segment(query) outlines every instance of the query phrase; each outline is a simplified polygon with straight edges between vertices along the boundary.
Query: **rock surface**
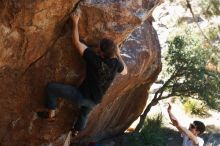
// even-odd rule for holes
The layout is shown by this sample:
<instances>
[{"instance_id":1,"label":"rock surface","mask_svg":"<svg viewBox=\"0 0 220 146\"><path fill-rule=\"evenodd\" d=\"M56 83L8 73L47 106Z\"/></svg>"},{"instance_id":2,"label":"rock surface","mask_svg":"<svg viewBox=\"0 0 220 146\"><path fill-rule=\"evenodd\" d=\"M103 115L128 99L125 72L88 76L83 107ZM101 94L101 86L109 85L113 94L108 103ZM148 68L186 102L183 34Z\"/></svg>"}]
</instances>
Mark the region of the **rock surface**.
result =
<instances>
[{"instance_id":1,"label":"rock surface","mask_svg":"<svg viewBox=\"0 0 220 146\"><path fill-rule=\"evenodd\" d=\"M160 48L159 43L156 32L148 21L144 21L146 22L139 27L138 27L124 43L121 48L121 52L128 67L129 75L125 76L118 76L104 98L102 103L97 106L95 110L91 113L86 130L82 132L80 138L85 140L88 136L87 134L89 133L89 140L92 141L100 140L100 138L118 134L118 131L122 132L127 129L129 125L131 125L134 120L138 118L145 106L147 99L147 93L150 86L153 81L155 81L161 69L161 62L157 59L160 58Z\"/></svg>"},{"instance_id":2,"label":"rock surface","mask_svg":"<svg viewBox=\"0 0 220 146\"><path fill-rule=\"evenodd\" d=\"M148 89L159 73L161 68L160 55L160 48L156 33L150 23L145 21L151 14L154 8L159 5L160 1L147 0L146 2L131 0L124 1L100 0L87 0L80 2L77 0L53 0L41 1L21 0L17 1L11 0L0 0L0 52L0 124L0 145L5 146L17 145L16 146L62 145L66 135L78 113L78 109L66 101L60 100L58 115L55 122L51 123L45 120L40 119L36 116L36 112L44 108L45 93L44 88L48 82L56 82L69 84L78 86L84 78L85 69L85 65L82 59L79 55L73 48L71 42L71 22L69 18L70 13L78 6L82 13L79 24L80 34L85 43L92 46L97 46L98 40L105 36L113 39L118 43L122 43L122 51L125 60L128 65L129 73L127 76L118 76L101 103L92 112L86 128L79 137L83 141L100 139L123 132L139 115L142 111L146 102ZM132 33L132 34L127 40L126 38Z\"/></svg>"}]
</instances>

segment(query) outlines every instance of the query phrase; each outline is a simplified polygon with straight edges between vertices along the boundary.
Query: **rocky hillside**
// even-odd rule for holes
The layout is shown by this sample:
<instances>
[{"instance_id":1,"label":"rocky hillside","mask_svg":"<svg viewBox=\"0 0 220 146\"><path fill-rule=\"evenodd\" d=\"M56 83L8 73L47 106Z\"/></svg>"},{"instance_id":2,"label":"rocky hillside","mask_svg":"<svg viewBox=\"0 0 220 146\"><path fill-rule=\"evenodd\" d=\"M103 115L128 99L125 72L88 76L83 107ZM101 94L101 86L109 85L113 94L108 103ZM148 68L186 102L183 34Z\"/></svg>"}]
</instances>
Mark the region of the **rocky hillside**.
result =
<instances>
[{"instance_id":1,"label":"rocky hillside","mask_svg":"<svg viewBox=\"0 0 220 146\"><path fill-rule=\"evenodd\" d=\"M150 86L156 79L161 69L160 48L156 32L150 23L152 12L161 2L160 0L148 0L144 1L130 0L122 0L118 1L110 0L41 0L37 1L25 0L0 0L0 79L0 146L32 146L47 145L60 146L65 138L66 134L71 127L78 113L78 109L65 101L60 101L59 111L55 122L51 123L45 120L39 119L36 115L37 111L44 108L45 96L44 88L48 82L58 82L78 86L84 78L85 72L85 64L80 56L72 47L71 40L72 25L69 17L71 13L77 9L81 9L82 15L79 21L80 37L88 45L97 47L99 40L104 37L107 37L122 45L122 53L128 67L129 74L123 77L119 75L116 79L101 103L91 113L86 129L79 135L78 139L84 141L100 139L123 132L139 115L145 106L147 98L146 94Z\"/></svg>"}]
</instances>

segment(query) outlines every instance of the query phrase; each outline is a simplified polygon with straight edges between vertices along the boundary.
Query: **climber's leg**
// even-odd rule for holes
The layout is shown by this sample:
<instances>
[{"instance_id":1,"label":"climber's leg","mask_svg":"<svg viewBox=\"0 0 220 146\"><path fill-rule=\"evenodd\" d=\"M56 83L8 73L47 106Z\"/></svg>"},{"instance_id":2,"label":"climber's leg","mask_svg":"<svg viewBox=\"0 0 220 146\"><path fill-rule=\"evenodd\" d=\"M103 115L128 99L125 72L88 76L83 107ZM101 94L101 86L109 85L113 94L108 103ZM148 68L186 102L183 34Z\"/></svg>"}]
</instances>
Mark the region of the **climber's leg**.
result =
<instances>
[{"instance_id":1,"label":"climber's leg","mask_svg":"<svg viewBox=\"0 0 220 146\"><path fill-rule=\"evenodd\" d=\"M46 90L47 96L47 105L46 105L50 112L46 113L46 117L44 112L43 116L39 115L42 117L52 118L55 117L55 110L57 106L57 99L60 97L71 101L74 102L81 107L81 106L92 107L95 105L92 101L83 97L80 91L76 87L68 85L61 84L55 83L49 83L47 86Z\"/></svg>"},{"instance_id":2,"label":"climber's leg","mask_svg":"<svg viewBox=\"0 0 220 146\"><path fill-rule=\"evenodd\" d=\"M47 108L53 110L55 110L57 106L57 99L60 97L66 99L67 99L74 102L78 104L83 100L83 97L80 92L76 87L68 85L53 83L49 83L47 86L46 90L47 94Z\"/></svg>"},{"instance_id":3,"label":"climber's leg","mask_svg":"<svg viewBox=\"0 0 220 146\"><path fill-rule=\"evenodd\" d=\"M89 114L92 109L92 107L88 107L82 106L80 109L80 114L76 123L74 126L74 130L79 131L80 131L85 128L85 127L88 117Z\"/></svg>"}]
</instances>

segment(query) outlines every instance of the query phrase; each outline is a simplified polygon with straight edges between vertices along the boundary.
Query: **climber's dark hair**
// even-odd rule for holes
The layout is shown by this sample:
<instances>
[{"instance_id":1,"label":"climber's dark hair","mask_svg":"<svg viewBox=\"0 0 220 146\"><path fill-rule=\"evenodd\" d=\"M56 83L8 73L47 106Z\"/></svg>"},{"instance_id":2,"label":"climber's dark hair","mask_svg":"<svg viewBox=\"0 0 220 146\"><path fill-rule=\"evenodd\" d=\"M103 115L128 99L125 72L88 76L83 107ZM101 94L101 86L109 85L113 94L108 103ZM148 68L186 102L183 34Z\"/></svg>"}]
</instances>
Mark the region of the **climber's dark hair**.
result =
<instances>
[{"instance_id":1,"label":"climber's dark hair","mask_svg":"<svg viewBox=\"0 0 220 146\"><path fill-rule=\"evenodd\" d=\"M103 52L105 57L110 58L115 54L116 50L116 45L112 40L107 38L103 38L100 42L100 48L102 52Z\"/></svg>"},{"instance_id":2,"label":"climber's dark hair","mask_svg":"<svg viewBox=\"0 0 220 146\"><path fill-rule=\"evenodd\" d=\"M199 135L203 133L205 130L205 126L203 122L199 121L194 121L193 123L196 127L196 131L200 132L199 133Z\"/></svg>"}]
</instances>

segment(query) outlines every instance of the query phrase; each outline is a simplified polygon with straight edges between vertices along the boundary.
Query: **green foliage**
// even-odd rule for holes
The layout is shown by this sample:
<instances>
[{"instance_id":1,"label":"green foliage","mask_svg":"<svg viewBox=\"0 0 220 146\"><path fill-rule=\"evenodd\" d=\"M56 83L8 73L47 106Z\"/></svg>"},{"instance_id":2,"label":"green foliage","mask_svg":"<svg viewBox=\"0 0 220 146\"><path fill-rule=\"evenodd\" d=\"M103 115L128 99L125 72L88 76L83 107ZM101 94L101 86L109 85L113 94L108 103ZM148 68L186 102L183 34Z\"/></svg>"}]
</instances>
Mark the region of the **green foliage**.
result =
<instances>
[{"instance_id":1,"label":"green foliage","mask_svg":"<svg viewBox=\"0 0 220 146\"><path fill-rule=\"evenodd\" d=\"M216 40L220 31L220 26L214 26L216 27L211 27L207 30L208 38L211 40Z\"/></svg>"},{"instance_id":2,"label":"green foliage","mask_svg":"<svg viewBox=\"0 0 220 146\"><path fill-rule=\"evenodd\" d=\"M199 4L199 5L202 9L203 14L208 17L215 15L220 15L220 0L201 0Z\"/></svg>"},{"instance_id":3,"label":"green foliage","mask_svg":"<svg viewBox=\"0 0 220 146\"><path fill-rule=\"evenodd\" d=\"M216 109L220 109L220 75L218 72L207 69L207 63L211 61L211 59L215 57L216 53L211 49L209 45L206 45L201 37L195 37L189 30L185 35L179 36L174 37L171 41L168 42L168 51L166 59L167 67L166 72L170 73L170 81L166 88L172 95L176 96L191 97L195 97L206 101L209 106Z\"/></svg>"},{"instance_id":4,"label":"green foliage","mask_svg":"<svg viewBox=\"0 0 220 146\"><path fill-rule=\"evenodd\" d=\"M201 13L207 17L211 17L215 15L220 15L220 0L202 0L194 2L195 5L192 6L194 6L193 9L201 8ZM172 3L177 3L181 4L181 5L186 7L186 0L168 0ZM191 3L193 3L192 0Z\"/></svg>"},{"instance_id":5,"label":"green foliage","mask_svg":"<svg viewBox=\"0 0 220 146\"><path fill-rule=\"evenodd\" d=\"M142 130L138 133L134 133L129 139L131 146L165 146L166 140L166 138L164 132L162 128L162 115L159 115L154 118L150 119L151 118L146 119L145 123Z\"/></svg>"},{"instance_id":6,"label":"green foliage","mask_svg":"<svg viewBox=\"0 0 220 146\"><path fill-rule=\"evenodd\" d=\"M184 105L185 111L193 115L202 116L200 117L205 117L209 115L207 112L208 110L205 104L202 102L195 99L191 99L190 97L190 99L185 101Z\"/></svg>"}]
</instances>

